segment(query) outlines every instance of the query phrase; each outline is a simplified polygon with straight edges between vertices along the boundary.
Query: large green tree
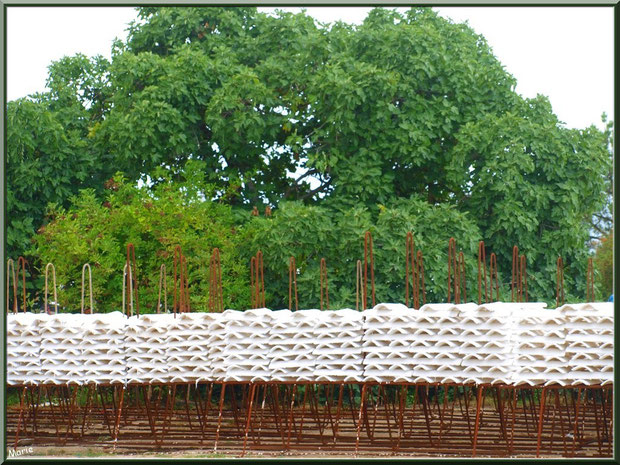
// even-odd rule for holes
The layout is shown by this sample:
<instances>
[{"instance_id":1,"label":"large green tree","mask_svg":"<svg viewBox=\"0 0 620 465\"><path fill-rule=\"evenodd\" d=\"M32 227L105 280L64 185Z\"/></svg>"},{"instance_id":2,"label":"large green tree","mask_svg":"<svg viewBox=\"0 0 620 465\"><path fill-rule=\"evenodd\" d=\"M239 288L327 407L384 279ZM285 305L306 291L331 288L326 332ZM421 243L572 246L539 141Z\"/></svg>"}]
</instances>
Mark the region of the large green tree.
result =
<instances>
[{"instance_id":1,"label":"large green tree","mask_svg":"<svg viewBox=\"0 0 620 465\"><path fill-rule=\"evenodd\" d=\"M366 211L371 225L380 221L383 207L422 201L434 212L436 207L454 208L480 233L466 241L482 239L498 254L500 270L510 270L511 246L516 243L527 256L532 298L548 299L554 288L554 264L558 254L565 258L567 288L584 295L586 247L594 215L605 210L605 190L609 191L611 158L609 134L592 127L581 130L568 129L558 121L545 97L525 99L515 92L515 81L493 54L485 39L466 25L451 23L428 8L413 8L403 14L380 8L373 9L361 25L320 24L304 13L267 15L252 8L188 7L139 7L139 20L130 25L127 41L114 43L111 61L70 56L50 66L49 93L9 104L9 252L22 252L33 232L42 224L46 204L51 201L68 206L68 197L84 186L101 192L104 180L120 169L131 182L142 178L151 186L182 178L187 160L201 160L206 181L213 185L213 198L237 207L295 201L319 207L329 218L341 211ZM22 186L32 170L40 170L30 190ZM46 184L51 172L55 175L54 190Z\"/></svg>"}]
</instances>

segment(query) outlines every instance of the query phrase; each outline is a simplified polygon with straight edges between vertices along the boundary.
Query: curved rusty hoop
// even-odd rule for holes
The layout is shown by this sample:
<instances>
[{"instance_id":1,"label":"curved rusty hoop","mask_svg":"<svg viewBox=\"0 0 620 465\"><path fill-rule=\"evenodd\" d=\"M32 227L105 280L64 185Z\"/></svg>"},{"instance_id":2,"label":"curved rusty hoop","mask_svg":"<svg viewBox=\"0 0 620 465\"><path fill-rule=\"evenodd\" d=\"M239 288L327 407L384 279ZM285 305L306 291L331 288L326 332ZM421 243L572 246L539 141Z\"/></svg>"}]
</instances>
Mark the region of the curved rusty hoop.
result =
<instances>
[{"instance_id":1,"label":"curved rusty hoop","mask_svg":"<svg viewBox=\"0 0 620 465\"><path fill-rule=\"evenodd\" d=\"M126 274L126 279L130 280L128 287L132 295L131 301L135 300L135 314L139 317L138 285L137 276L137 270L135 256L135 248L133 243L128 243L126 247L126 263L128 271ZM132 315L133 313L133 302L131 305Z\"/></svg>"},{"instance_id":2,"label":"curved rusty hoop","mask_svg":"<svg viewBox=\"0 0 620 465\"><path fill-rule=\"evenodd\" d=\"M426 303L425 282L424 270L423 257L422 250L417 250L416 271L417 269L416 276L416 288L418 292L415 297L416 298L415 307L413 308L419 309L420 305L419 304L419 291L420 287L418 281L421 277L421 285L423 301L423 305L427 304Z\"/></svg>"},{"instance_id":3,"label":"curved rusty hoop","mask_svg":"<svg viewBox=\"0 0 620 465\"><path fill-rule=\"evenodd\" d=\"M451 302L452 292L453 286L452 275L454 275L454 291L455 303L460 303L460 296L458 290L458 269L456 249L456 242L454 237L449 238L448 257L448 284L447 299L448 303Z\"/></svg>"},{"instance_id":4,"label":"curved rusty hoop","mask_svg":"<svg viewBox=\"0 0 620 465\"><path fill-rule=\"evenodd\" d=\"M458 255L458 261L457 265L458 275L458 289L457 287L458 295L458 303L460 303L461 297L461 291L463 296L463 302L467 303L466 288L466 280L465 263L464 254L461 250Z\"/></svg>"},{"instance_id":5,"label":"curved rusty hoop","mask_svg":"<svg viewBox=\"0 0 620 465\"><path fill-rule=\"evenodd\" d=\"M366 231L364 238L364 272L363 299L363 303L364 309L368 308L367 305L367 293L368 271L368 258L370 258L371 278L372 306L375 307L375 289L374 268L374 264L373 243L372 236L370 231Z\"/></svg>"},{"instance_id":6,"label":"curved rusty hoop","mask_svg":"<svg viewBox=\"0 0 620 465\"><path fill-rule=\"evenodd\" d=\"M190 298L189 291L189 277L187 261L187 257L183 254L181 257L181 264L183 272L182 289L183 294L184 298L184 312L191 312Z\"/></svg>"},{"instance_id":7,"label":"curved rusty hoop","mask_svg":"<svg viewBox=\"0 0 620 465\"><path fill-rule=\"evenodd\" d=\"M489 266L490 286L490 296L493 301L493 285L495 281L496 298L495 301L499 301L499 288L497 268L497 261L495 253L491 253L490 256Z\"/></svg>"},{"instance_id":8,"label":"curved rusty hoop","mask_svg":"<svg viewBox=\"0 0 620 465\"><path fill-rule=\"evenodd\" d=\"M16 314L17 313L18 303L17 293L18 289L15 268L14 260L10 258L7 261L7 266L6 297L6 309L7 313L10 313L10 278L12 275L13 281L13 313Z\"/></svg>"},{"instance_id":9,"label":"curved rusty hoop","mask_svg":"<svg viewBox=\"0 0 620 465\"><path fill-rule=\"evenodd\" d=\"M272 215L272 210L270 206L268 204L265 208L265 216L267 217L271 217Z\"/></svg>"},{"instance_id":10,"label":"curved rusty hoop","mask_svg":"<svg viewBox=\"0 0 620 465\"><path fill-rule=\"evenodd\" d=\"M214 248L212 254L210 264L210 274L209 272L210 280L209 305L209 312L223 312L223 293L222 288L221 265L220 253L219 248Z\"/></svg>"},{"instance_id":11,"label":"curved rusty hoop","mask_svg":"<svg viewBox=\"0 0 620 465\"><path fill-rule=\"evenodd\" d=\"M415 293L416 270L415 265L415 252L413 234L410 230L406 235L406 261L405 288L405 303L408 308L409 306L409 299L410 277L410 262L411 264L411 272L413 279L413 287L412 291L414 295ZM415 295L413 296L414 302L413 306L416 307L415 300Z\"/></svg>"},{"instance_id":12,"label":"curved rusty hoop","mask_svg":"<svg viewBox=\"0 0 620 465\"><path fill-rule=\"evenodd\" d=\"M51 262L46 265L45 272L45 282L44 303L44 307L47 314L48 310L48 277L50 266L52 270L53 284L54 298L55 314L59 313L58 312L58 306L57 291L56 276L55 267Z\"/></svg>"},{"instance_id":13,"label":"curved rusty hoop","mask_svg":"<svg viewBox=\"0 0 620 465\"><path fill-rule=\"evenodd\" d=\"M257 287L256 295L257 297L257 303L260 307L265 308L265 294L264 275L263 254L261 250L258 250L256 257L256 263L257 271L256 269Z\"/></svg>"},{"instance_id":14,"label":"curved rusty hoop","mask_svg":"<svg viewBox=\"0 0 620 465\"><path fill-rule=\"evenodd\" d=\"M564 284L564 272L563 261L560 255L556 262L556 308L559 307L565 303Z\"/></svg>"},{"instance_id":15,"label":"curved rusty hoop","mask_svg":"<svg viewBox=\"0 0 620 465\"><path fill-rule=\"evenodd\" d=\"M253 215L251 216L259 216L259 212L257 206L254 206L251 214Z\"/></svg>"},{"instance_id":16,"label":"curved rusty hoop","mask_svg":"<svg viewBox=\"0 0 620 465\"><path fill-rule=\"evenodd\" d=\"M263 258L262 251L259 250L256 255L252 257L250 262L251 274L251 304L253 308L265 307L264 279L263 268Z\"/></svg>"},{"instance_id":17,"label":"curved rusty hoop","mask_svg":"<svg viewBox=\"0 0 620 465\"><path fill-rule=\"evenodd\" d=\"M173 280L174 284L173 307L173 313L175 314L184 312L184 301L185 293L183 290L183 277L184 269L182 261L183 256L180 244L174 247L173 264ZM178 267L178 273L176 272Z\"/></svg>"},{"instance_id":18,"label":"curved rusty hoop","mask_svg":"<svg viewBox=\"0 0 620 465\"><path fill-rule=\"evenodd\" d=\"M22 274L22 310L25 314L27 309L26 300L26 266L28 265L28 261L22 256L18 257L16 275L18 279L19 277L20 270ZM17 294L16 297L17 300Z\"/></svg>"},{"instance_id":19,"label":"curved rusty hoop","mask_svg":"<svg viewBox=\"0 0 620 465\"><path fill-rule=\"evenodd\" d=\"M482 275L484 275L484 279L485 303L489 303L488 284L488 280L486 262L486 254L484 241L479 241L478 252L478 305L481 305L482 301Z\"/></svg>"},{"instance_id":20,"label":"curved rusty hoop","mask_svg":"<svg viewBox=\"0 0 620 465\"><path fill-rule=\"evenodd\" d=\"M327 269L326 262L325 258L321 258L320 265L320 300L321 310L324 310L324 294L325 296L325 303L326 301L325 309L330 310L329 309L329 303L328 284Z\"/></svg>"},{"instance_id":21,"label":"curved rusty hoop","mask_svg":"<svg viewBox=\"0 0 620 465\"><path fill-rule=\"evenodd\" d=\"M461 304L461 281L460 256L463 252L459 254L456 253L456 240L452 236L448 242L448 302L452 302L452 289L454 289L454 304ZM463 269L465 266L465 260L463 257ZM454 275L454 280L452 279L452 275ZM463 275L463 281L465 278Z\"/></svg>"},{"instance_id":22,"label":"curved rusty hoop","mask_svg":"<svg viewBox=\"0 0 620 465\"><path fill-rule=\"evenodd\" d=\"M525 254L520 256L520 261L519 284L519 296L520 302L528 302L527 274L526 267L526 258ZM525 301L523 296L525 293Z\"/></svg>"},{"instance_id":23,"label":"curved rusty hoop","mask_svg":"<svg viewBox=\"0 0 620 465\"><path fill-rule=\"evenodd\" d=\"M512 254L512 267L511 290L511 301L515 302L519 302L518 290L519 274L519 250L517 245L514 244Z\"/></svg>"},{"instance_id":24,"label":"curved rusty hoop","mask_svg":"<svg viewBox=\"0 0 620 465\"><path fill-rule=\"evenodd\" d=\"M256 296L256 288L257 280L255 276L256 266L256 256L252 256L250 262L250 284L251 308L254 309L258 308Z\"/></svg>"},{"instance_id":25,"label":"curved rusty hoop","mask_svg":"<svg viewBox=\"0 0 620 465\"><path fill-rule=\"evenodd\" d=\"M587 294L586 299L587 302L594 302L595 300L594 278L594 274L593 259L590 257L588 260L587 274L586 291ZM8 304L8 298L7 301Z\"/></svg>"},{"instance_id":26,"label":"curved rusty hoop","mask_svg":"<svg viewBox=\"0 0 620 465\"><path fill-rule=\"evenodd\" d=\"M295 262L295 259L292 255L289 259L289 310L293 310L292 307L292 302L293 288L294 286L295 307L295 311L299 310L298 309L298 300L297 285L296 278L297 270Z\"/></svg>"},{"instance_id":27,"label":"curved rusty hoop","mask_svg":"<svg viewBox=\"0 0 620 465\"><path fill-rule=\"evenodd\" d=\"M158 292L158 301L156 311L159 315L161 307L161 302L162 288L163 286L164 298L164 309L165 313L168 313L167 304L167 285L166 266L162 263L160 267L160 272Z\"/></svg>"},{"instance_id":28,"label":"curved rusty hoop","mask_svg":"<svg viewBox=\"0 0 620 465\"><path fill-rule=\"evenodd\" d=\"M356 310L359 311L360 297L360 292L363 288L363 278L362 265L361 260L357 260L356 265Z\"/></svg>"},{"instance_id":29,"label":"curved rusty hoop","mask_svg":"<svg viewBox=\"0 0 620 465\"><path fill-rule=\"evenodd\" d=\"M134 314L134 296L133 287L132 270L130 266L128 266L126 262L123 269L123 276L122 299L122 311L126 313L129 317L129 311L131 311L131 316L135 315ZM128 306L126 301L127 287L129 287L129 301Z\"/></svg>"},{"instance_id":30,"label":"curved rusty hoop","mask_svg":"<svg viewBox=\"0 0 620 465\"><path fill-rule=\"evenodd\" d=\"M89 283L89 298L90 304L89 313L94 313L93 294L92 277L92 273L90 265L88 263L84 263L82 270L81 289L81 313L84 314L85 289L85 270L88 269Z\"/></svg>"}]
</instances>

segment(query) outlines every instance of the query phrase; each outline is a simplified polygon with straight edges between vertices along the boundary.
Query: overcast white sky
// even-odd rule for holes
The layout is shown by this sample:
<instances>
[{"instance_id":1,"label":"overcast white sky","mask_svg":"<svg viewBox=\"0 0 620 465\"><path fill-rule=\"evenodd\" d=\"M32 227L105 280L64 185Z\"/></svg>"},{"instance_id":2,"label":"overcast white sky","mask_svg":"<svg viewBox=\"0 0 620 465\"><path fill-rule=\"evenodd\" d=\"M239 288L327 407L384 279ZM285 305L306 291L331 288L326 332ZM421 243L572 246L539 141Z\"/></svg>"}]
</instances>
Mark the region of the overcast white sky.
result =
<instances>
[{"instance_id":1,"label":"overcast white sky","mask_svg":"<svg viewBox=\"0 0 620 465\"><path fill-rule=\"evenodd\" d=\"M474 30L486 37L495 54L517 81L517 91L528 98L539 93L549 96L555 112L569 127L583 128L593 124L602 127L599 116L605 111L613 120L613 9L609 7L441 7L434 10L456 22L468 21ZM80 52L89 56L100 54L109 58L113 38L126 39L126 25L137 16L132 7L7 7L7 98L11 100L44 90L48 64L53 60ZM341 20L359 24L371 8L357 7L308 7L306 11L321 22ZM295 12L300 8L284 8ZM259 8L271 12L272 8Z\"/></svg>"}]
</instances>

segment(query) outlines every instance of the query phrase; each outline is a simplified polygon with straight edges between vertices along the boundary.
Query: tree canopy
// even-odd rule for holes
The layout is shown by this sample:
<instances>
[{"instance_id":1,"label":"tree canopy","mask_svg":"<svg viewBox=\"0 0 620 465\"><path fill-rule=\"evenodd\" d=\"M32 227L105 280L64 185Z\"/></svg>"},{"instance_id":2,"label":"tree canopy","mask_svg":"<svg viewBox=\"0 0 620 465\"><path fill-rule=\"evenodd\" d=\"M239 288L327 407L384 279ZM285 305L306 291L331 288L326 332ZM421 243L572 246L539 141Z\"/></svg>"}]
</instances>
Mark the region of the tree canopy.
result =
<instances>
[{"instance_id":1,"label":"tree canopy","mask_svg":"<svg viewBox=\"0 0 620 465\"><path fill-rule=\"evenodd\" d=\"M142 182L156 193L158 184L182 186L189 169L200 172L209 189L206 201L249 212L255 204L281 208L272 219L244 220L239 225L247 236L238 254L248 260L258 246L268 250L267 236L283 246L273 252L274 266L283 266L287 253L304 255L317 278L319 255L340 268L349 260L358 260L350 247L361 240L364 228L377 230L380 254L403 245L406 228L413 228L423 244L441 238L445 245L428 245L429 269L439 265L449 237L454 235L470 255L481 238L498 257L499 270L510 270L513 244L527 254L530 295L537 299L552 301L557 255L564 257L567 288L585 297L585 269L593 216L605 211L611 184L611 121L604 132L596 128L568 129L557 119L546 96L526 99L515 92L516 81L503 67L483 37L464 24L455 24L427 8L412 8L404 14L381 8L373 9L361 25L319 23L304 13L263 14L250 7L141 7L126 41L114 42L111 61L78 55L53 62L49 69L48 92L8 104L7 164L8 250L12 256L26 251L33 235L46 222L45 211L51 201L56 208L90 208L106 199L104 183L119 171L128 183ZM384 298L396 299L402 279L387 259L379 275L385 284ZM283 298L284 283L274 277L274 295ZM349 281L334 277L335 296ZM69 202L83 188L93 189L79 201ZM439 275L429 291L440 297ZM316 289L308 287L308 299L313 300Z\"/></svg>"}]
</instances>

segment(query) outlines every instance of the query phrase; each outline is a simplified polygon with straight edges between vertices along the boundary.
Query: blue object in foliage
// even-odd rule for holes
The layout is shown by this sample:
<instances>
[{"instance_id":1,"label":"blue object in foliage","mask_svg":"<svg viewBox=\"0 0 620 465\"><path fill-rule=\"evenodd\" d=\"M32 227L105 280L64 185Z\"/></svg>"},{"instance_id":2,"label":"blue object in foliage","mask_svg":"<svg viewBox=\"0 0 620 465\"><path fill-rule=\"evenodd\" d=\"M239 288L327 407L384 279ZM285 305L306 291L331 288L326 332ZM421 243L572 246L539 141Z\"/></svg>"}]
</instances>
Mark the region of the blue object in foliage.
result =
<instances>
[{"instance_id":1,"label":"blue object in foliage","mask_svg":"<svg viewBox=\"0 0 620 465\"><path fill-rule=\"evenodd\" d=\"M612 293L608 301L611 302L615 301L614 300L614 297Z\"/></svg>"}]
</instances>

